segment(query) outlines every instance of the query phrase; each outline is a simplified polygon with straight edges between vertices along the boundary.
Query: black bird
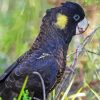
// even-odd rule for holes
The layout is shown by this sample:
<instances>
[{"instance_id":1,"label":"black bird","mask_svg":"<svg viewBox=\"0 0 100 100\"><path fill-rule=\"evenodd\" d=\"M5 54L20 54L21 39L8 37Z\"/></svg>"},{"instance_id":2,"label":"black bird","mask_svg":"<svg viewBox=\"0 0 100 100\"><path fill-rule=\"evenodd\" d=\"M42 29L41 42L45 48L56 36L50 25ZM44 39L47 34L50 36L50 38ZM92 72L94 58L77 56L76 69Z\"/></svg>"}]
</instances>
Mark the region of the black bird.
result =
<instances>
[{"instance_id":1,"label":"black bird","mask_svg":"<svg viewBox=\"0 0 100 100\"><path fill-rule=\"evenodd\" d=\"M26 87L29 91L30 96L35 97L41 99L43 99L43 95L41 82L39 77L38 76L33 74L34 71L40 73L44 81L46 89L46 95L48 95L60 81L63 75L65 69L66 63L66 57L69 44L71 41L73 36L77 34L83 33L86 29L88 25L88 23L85 17L85 15L84 11L79 4L72 2L68 2L61 4L61 6L49 9L46 11L46 15L44 16L42 20L42 24L40 28L40 32L32 46L29 50L15 61L4 73L0 78L0 95L3 99L4 100L13 100L14 97L18 96L19 93L22 87L24 81L27 75L29 77L28 80Z\"/></svg>"}]
</instances>

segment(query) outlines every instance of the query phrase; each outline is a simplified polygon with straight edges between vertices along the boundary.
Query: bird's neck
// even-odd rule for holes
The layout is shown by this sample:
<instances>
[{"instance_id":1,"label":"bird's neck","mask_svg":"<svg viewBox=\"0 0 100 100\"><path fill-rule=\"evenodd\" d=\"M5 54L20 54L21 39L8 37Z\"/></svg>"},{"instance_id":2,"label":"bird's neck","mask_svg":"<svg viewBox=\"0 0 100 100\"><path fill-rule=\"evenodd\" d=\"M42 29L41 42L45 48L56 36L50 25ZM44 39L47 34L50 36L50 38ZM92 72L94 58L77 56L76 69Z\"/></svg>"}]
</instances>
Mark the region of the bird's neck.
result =
<instances>
[{"instance_id":1,"label":"bird's neck","mask_svg":"<svg viewBox=\"0 0 100 100\"><path fill-rule=\"evenodd\" d=\"M41 27L40 32L34 43L32 47L34 49L42 49L43 51L44 52L49 53L53 53L53 55L58 55L62 53L66 58L66 56L68 47L70 42L72 38L72 37L68 35L66 35L70 33L67 33L64 37L65 32L64 34L64 31L58 29L54 26L50 25L44 25L42 26Z\"/></svg>"}]
</instances>

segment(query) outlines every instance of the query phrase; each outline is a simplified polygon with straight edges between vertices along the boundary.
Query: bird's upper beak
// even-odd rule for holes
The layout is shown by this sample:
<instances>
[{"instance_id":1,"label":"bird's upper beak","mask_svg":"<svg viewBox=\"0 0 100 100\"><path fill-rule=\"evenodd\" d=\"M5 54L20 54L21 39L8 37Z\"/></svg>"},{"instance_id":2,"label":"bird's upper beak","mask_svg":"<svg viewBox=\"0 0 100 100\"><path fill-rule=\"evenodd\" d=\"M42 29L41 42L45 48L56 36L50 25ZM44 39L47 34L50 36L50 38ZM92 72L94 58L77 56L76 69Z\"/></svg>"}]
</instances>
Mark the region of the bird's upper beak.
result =
<instances>
[{"instance_id":1,"label":"bird's upper beak","mask_svg":"<svg viewBox=\"0 0 100 100\"><path fill-rule=\"evenodd\" d=\"M89 25L89 24L86 18L85 18L77 24L76 29L76 35L80 34L84 32L85 32Z\"/></svg>"}]
</instances>

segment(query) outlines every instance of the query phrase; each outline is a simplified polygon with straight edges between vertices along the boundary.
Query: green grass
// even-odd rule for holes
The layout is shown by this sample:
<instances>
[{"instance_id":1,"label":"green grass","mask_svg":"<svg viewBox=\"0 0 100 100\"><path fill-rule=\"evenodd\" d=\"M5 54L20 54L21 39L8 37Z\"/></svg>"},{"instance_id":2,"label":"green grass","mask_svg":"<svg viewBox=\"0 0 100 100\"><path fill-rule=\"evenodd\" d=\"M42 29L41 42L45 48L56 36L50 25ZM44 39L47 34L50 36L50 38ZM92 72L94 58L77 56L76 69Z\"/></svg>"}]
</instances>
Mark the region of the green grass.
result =
<instances>
[{"instance_id":1,"label":"green grass","mask_svg":"<svg viewBox=\"0 0 100 100\"><path fill-rule=\"evenodd\" d=\"M29 92L24 92L27 82L28 82L28 77L27 75L23 84L22 88L18 97L18 100L22 100L21 99L23 95L25 100L27 100L26 97L27 99L27 95L25 95L25 94ZM24 93L24 95L22 94Z\"/></svg>"}]
</instances>

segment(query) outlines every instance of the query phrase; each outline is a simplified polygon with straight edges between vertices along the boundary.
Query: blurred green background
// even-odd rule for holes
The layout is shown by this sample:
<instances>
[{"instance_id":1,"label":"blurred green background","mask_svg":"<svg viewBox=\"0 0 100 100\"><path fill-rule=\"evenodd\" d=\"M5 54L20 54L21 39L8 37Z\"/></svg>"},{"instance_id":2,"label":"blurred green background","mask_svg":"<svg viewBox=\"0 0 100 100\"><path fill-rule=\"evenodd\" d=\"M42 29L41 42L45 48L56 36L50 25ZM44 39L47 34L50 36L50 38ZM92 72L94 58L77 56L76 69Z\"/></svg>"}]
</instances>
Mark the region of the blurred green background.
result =
<instances>
[{"instance_id":1,"label":"blurred green background","mask_svg":"<svg viewBox=\"0 0 100 100\"><path fill-rule=\"evenodd\" d=\"M0 74L2 74L5 69L22 54L30 48L32 44L39 32L39 28L41 24L41 20L46 10L47 9L55 6L59 6L61 2L68 1L66 0L0 0ZM86 46L86 50L83 55L79 57L78 61L79 61L77 66L79 69L79 73L78 78L83 81L85 80L88 82L90 82L94 80L100 80L100 30L98 30L94 36L91 42ZM96 26L99 26L100 24L100 0L69 0L72 1L77 2L81 4L83 7L86 13L86 15L90 23L89 29L88 29L86 33L84 33L84 37L86 37L89 32ZM73 43L74 39L71 44L69 49L68 54L70 54L75 51L75 45L77 45ZM70 64L73 60L73 56L70 56L68 60L68 64ZM96 99L91 99L94 100Z\"/></svg>"}]
</instances>

